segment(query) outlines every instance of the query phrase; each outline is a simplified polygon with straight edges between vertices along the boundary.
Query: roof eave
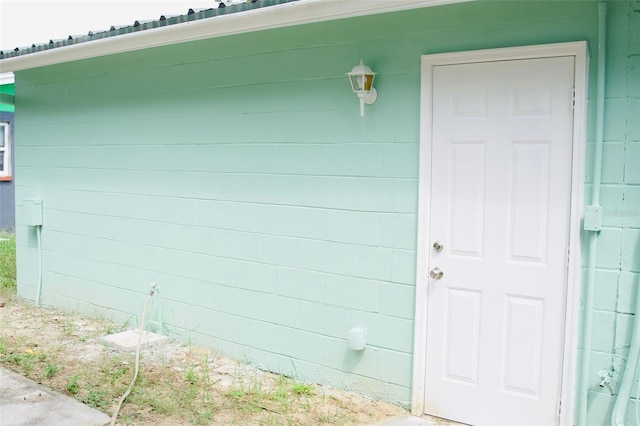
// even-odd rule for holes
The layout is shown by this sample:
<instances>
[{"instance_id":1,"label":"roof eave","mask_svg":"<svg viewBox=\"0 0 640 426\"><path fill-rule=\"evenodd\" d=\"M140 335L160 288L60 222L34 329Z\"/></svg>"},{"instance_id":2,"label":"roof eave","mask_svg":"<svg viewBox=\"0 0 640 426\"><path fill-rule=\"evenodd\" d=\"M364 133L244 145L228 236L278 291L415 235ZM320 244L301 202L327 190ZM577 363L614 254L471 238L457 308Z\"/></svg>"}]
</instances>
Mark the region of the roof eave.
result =
<instances>
[{"instance_id":1,"label":"roof eave","mask_svg":"<svg viewBox=\"0 0 640 426\"><path fill-rule=\"evenodd\" d=\"M318 22L447 4L466 2L474 0L388 0L374 1L352 0L302 0L268 7L199 20L91 41L23 55L0 60L0 72L11 72L136 50L216 37Z\"/></svg>"}]
</instances>

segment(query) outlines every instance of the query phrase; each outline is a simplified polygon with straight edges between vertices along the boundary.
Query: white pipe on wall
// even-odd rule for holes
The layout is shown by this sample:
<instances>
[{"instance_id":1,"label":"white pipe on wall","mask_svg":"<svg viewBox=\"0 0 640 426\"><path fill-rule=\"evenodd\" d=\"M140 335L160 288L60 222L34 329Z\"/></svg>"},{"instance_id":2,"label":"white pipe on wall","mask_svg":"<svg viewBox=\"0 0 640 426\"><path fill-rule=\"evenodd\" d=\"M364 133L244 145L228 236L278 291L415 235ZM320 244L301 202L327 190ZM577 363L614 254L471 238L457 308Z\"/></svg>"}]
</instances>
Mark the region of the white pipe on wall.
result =
<instances>
[{"instance_id":1,"label":"white pipe on wall","mask_svg":"<svg viewBox=\"0 0 640 426\"><path fill-rule=\"evenodd\" d=\"M590 230L588 240L589 254L586 287L584 291L584 310L582 356L579 399L578 424L582 426L587 424L588 401L592 334L593 315L595 291L595 280L596 270L598 230ZM607 0L598 3L598 49L597 72L596 117L596 130L594 152L592 197L590 207L600 209L600 191L602 171L602 164L604 133L604 109L605 87L606 41Z\"/></svg>"},{"instance_id":2,"label":"white pipe on wall","mask_svg":"<svg viewBox=\"0 0 640 426\"><path fill-rule=\"evenodd\" d=\"M42 238L41 240L42 225L39 225L35 227L36 229L37 240L38 250L38 279L36 297L36 305L39 306L41 305L42 278Z\"/></svg>"}]
</instances>

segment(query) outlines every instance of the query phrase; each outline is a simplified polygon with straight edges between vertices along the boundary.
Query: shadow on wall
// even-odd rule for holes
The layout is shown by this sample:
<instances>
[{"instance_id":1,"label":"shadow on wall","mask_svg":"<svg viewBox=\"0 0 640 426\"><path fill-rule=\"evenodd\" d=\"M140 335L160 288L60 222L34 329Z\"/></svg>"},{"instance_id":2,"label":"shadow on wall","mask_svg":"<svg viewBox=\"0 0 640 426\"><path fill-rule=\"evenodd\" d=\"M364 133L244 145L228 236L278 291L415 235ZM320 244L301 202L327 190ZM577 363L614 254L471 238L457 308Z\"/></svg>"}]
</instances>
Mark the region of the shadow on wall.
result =
<instances>
[{"instance_id":1,"label":"shadow on wall","mask_svg":"<svg viewBox=\"0 0 640 426\"><path fill-rule=\"evenodd\" d=\"M637 233L635 244L631 243L630 246L632 247L630 255L630 265L629 270L634 271L631 286L635 289L636 301L639 296L640 289L640 233ZM627 393L628 400L625 412L617 419L621 420L626 418L629 424L636 424L638 406L637 408L638 400L634 404L631 398L635 399L638 394L635 386L631 384L632 388ZM637 316L640 315L640 301L637 301L635 306L634 315L637 318L634 318L635 327L640 327L640 322ZM639 374L640 360L636 360L636 364L635 374L632 373L632 383L637 379ZM632 366L633 360L627 359L628 368ZM629 348L630 355L633 349ZM631 332L637 336L636 331ZM633 341L629 343L633 346ZM616 424L620 424L619 420Z\"/></svg>"},{"instance_id":2,"label":"shadow on wall","mask_svg":"<svg viewBox=\"0 0 640 426\"><path fill-rule=\"evenodd\" d=\"M639 298L640 286L640 233L638 233L632 237L629 246L629 265L628 270L632 273L631 285L634 290L629 296L630 300L634 294L632 305L635 306L633 319L630 320L633 324L629 331L630 337L629 348L623 352L624 359L619 359L620 363L626 366L621 369L622 377L619 378L619 387L617 390L618 395L611 400L611 425L637 424L638 402L632 399L636 399L638 394L634 384L639 374L638 367L640 367L640 354L639 350L640 326L640 302Z\"/></svg>"}]
</instances>

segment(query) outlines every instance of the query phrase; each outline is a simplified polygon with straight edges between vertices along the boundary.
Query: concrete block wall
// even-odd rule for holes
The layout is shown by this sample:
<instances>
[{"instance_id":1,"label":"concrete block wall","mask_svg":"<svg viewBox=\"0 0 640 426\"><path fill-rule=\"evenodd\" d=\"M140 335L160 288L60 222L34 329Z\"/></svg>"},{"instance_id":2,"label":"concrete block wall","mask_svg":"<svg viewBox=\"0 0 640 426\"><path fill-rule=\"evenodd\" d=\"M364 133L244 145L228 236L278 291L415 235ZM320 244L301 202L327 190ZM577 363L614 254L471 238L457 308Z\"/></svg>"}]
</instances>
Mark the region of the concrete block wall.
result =
<instances>
[{"instance_id":1,"label":"concrete block wall","mask_svg":"<svg viewBox=\"0 0 640 426\"><path fill-rule=\"evenodd\" d=\"M605 120L605 137L603 163L601 202L604 208L604 228L598 241L597 277L591 369L588 381L590 386L589 403L589 424L609 424L611 411L616 397L621 376L627 360L631 333L635 317L635 302L640 276L640 181L637 174L640 169L640 152L637 148L640 135L638 128L640 113L638 108L640 93L640 5L636 2L608 2L608 15ZM630 403L627 415L628 424L636 424L635 399ZM607 372L611 378L611 386L600 386L599 372ZM587 172L587 183L592 182L592 172ZM587 204L590 200L590 185L587 185ZM636 397L635 385L632 394ZM596 62L596 57L592 56L592 62ZM591 165L587 160L587 170Z\"/></svg>"},{"instance_id":2,"label":"concrete block wall","mask_svg":"<svg viewBox=\"0 0 640 426\"><path fill-rule=\"evenodd\" d=\"M410 104L401 105L391 89L386 104L379 103L360 119L358 99L352 94L345 73L368 54L338 34L321 43L316 36L330 30L315 26L300 40L292 30L199 42L26 72L18 75L18 110L23 112L18 160L21 176L18 199L41 197L45 205L43 302L125 319L139 315L150 281L159 283L162 320L171 336L209 344L223 352L270 369L407 403L410 396L417 197L418 130ZM23 222L19 222L20 294L33 299L37 274L35 231ZM347 350L346 340L350 327L361 324L369 330L365 354ZM388 75L387 84L408 91L407 74L395 72ZM343 24L331 24L344 33Z\"/></svg>"},{"instance_id":3,"label":"concrete block wall","mask_svg":"<svg viewBox=\"0 0 640 426\"><path fill-rule=\"evenodd\" d=\"M475 2L226 37L109 56L16 73L16 106L20 119L16 132L19 295L34 299L37 280L36 232L24 223L23 198L40 197L44 200L43 253L43 302L125 320L138 317L151 281L162 287L151 314L157 325L161 317L171 335L216 347L223 352L267 368L405 404L411 399L418 185L420 54L583 40L590 42L590 94L594 93L598 4L591 1L535 2ZM638 266L630 251L637 240L638 219L611 211L637 209L638 171L628 153L637 148L639 138L629 139L635 120L627 118L624 131L618 130L623 103L637 110L637 94L631 69L622 73L614 63L638 58L622 48L611 50L608 123L603 191L607 220L600 245L594 367L612 366L616 342L627 335L615 333L631 312L629 301L619 295L636 291ZM345 75L361 58L377 72L379 98L362 119ZM347 350L347 330L356 324L368 329L368 348L362 353ZM633 1L612 5L612 32L630 26ZM622 76L635 95L629 96L620 85ZM603 394L595 387L594 407ZM594 419L607 409L593 409Z\"/></svg>"}]
</instances>

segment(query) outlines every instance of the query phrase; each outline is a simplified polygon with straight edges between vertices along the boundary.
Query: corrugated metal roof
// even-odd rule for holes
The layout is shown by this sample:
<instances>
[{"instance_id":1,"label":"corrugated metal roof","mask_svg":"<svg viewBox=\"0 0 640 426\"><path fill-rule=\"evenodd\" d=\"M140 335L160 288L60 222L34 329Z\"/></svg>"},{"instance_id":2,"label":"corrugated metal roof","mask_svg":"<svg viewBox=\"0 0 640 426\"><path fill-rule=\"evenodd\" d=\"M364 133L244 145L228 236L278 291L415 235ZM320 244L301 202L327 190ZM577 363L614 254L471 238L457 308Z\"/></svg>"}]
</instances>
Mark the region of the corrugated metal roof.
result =
<instances>
[{"instance_id":1,"label":"corrugated metal roof","mask_svg":"<svg viewBox=\"0 0 640 426\"><path fill-rule=\"evenodd\" d=\"M0 51L0 60L58 48L126 34L200 20L214 18L218 16L243 12L247 11L300 0L250 0L246 2L227 6L221 1L217 8L201 9L189 9L186 14L166 17L163 15L156 20L142 21L135 21L132 25L118 26L119 27L112 26L108 30L94 31L90 31L85 35L69 35L67 39L63 39L51 40L47 43L39 44L34 44L30 47L17 47L13 50L7 51Z\"/></svg>"},{"instance_id":2,"label":"corrugated metal roof","mask_svg":"<svg viewBox=\"0 0 640 426\"><path fill-rule=\"evenodd\" d=\"M222 8L206 9L155 21L151 21L97 32L64 40L52 41L47 44L3 53L0 57L0 72L13 72L137 50L245 33L358 17L466 2L479 0L258 0Z\"/></svg>"}]
</instances>

